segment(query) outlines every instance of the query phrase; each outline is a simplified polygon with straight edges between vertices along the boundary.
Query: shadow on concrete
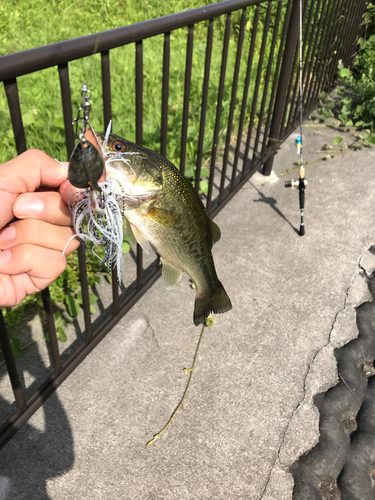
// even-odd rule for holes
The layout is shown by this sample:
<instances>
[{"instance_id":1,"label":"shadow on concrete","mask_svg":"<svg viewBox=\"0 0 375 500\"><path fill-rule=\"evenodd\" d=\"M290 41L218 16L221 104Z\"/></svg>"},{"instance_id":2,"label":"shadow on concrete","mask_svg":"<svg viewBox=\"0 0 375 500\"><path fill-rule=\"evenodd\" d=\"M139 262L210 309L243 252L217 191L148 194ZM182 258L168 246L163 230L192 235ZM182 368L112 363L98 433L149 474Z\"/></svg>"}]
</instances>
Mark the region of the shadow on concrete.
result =
<instances>
[{"instance_id":1,"label":"shadow on concrete","mask_svg":"<svg viewBox=\"0 0 375 500\"><path fill-rule=\"evenodd\" d=\"M74 466L74 454L72 430L66 413L56 393L53 393L33 418L33 426L29 421L17 434L22 439L11 439L0 452L0 500L24 500L28 499L51 500L47 490L47 480L65 474ZM17 359L17 368L22 388L24 393L33 393L47 376L51 370L45 363L39 351L38 345L35 341L29 348L27 365L20 362L23 358ZM0 398L0 412L2 417L10 417L15 411L15 405L4 398L7 391ZM0 378L5 386L7 372L3 364L0 371ZM30 386L25 390L28 380L32 380ZM31 331L27 333L31 341ZM32 363L29 357L32 353Z\"/></svg>"},{"instance_id":2,"label":"shadow on concrete","mask_svg":"<svg viewBox=\"0 0 375 500\"><path fill-rule=\"evenodd\" d=\"M293 226L290 222L279 209L276 205L277 204L277 200L275 198L271 197L267 197L262 193L258 190L254 184L250 183L258 193L260 196L260 198L252 201L255 202L262 202L269 205L286 223L298 234L299 234L299 229Z\"/></svg>"}]
</instances>

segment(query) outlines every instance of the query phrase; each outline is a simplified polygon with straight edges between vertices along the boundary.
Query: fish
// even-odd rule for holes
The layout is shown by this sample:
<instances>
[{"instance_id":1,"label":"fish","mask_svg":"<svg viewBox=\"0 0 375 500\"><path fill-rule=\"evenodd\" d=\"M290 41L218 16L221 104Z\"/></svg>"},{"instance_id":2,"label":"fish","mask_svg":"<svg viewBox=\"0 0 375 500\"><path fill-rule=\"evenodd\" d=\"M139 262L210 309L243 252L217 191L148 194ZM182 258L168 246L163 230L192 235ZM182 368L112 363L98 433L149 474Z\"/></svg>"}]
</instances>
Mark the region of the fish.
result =
<instances>
[{"instance_id":1,"label":"fish","mask_svg":"<svg viewBox=\"0 0 375 500\"><path fill-rule=\"evenodd\" d=\"M111 181L121 194L120 210L127 221L129 235L132 241L137 241L146 252L152 247L160 257L164 285L167 290L173 290L180 280L183 272L187 273L195 285L196 294L193 319L196 326L205 322L210 314L225 313L232 309L231 301L217 275L211 250L214 244L219 241L221 234L219 227L208 217L205 207L189 180L185 178L171 162L156 152L140 146L107 131L107 133L95 133L104 161L107 181Z\"/></svg>"}]
</instances>

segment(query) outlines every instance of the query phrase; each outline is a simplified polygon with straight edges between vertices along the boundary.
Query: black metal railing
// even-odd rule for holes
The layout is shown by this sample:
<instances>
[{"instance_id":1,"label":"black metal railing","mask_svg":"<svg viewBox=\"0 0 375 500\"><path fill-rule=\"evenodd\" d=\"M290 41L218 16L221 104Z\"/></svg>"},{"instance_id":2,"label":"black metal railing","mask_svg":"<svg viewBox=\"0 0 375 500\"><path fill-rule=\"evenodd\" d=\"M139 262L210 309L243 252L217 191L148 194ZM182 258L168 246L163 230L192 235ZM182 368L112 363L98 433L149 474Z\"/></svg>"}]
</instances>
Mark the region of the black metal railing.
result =
<instances>
[{"instance_id":1,"label":"black metal railing","mask_svg":"<svg viewBox=\"0 0 375 500\"><path fill-rule=\"evenodd\" d=\"M171 47L172 31L187 27L187 45L184 78L184 97L180 144L180 171L185 173L195 26L207 21L207 34L202 87L194 185L199 193L204 152L204 138L207 122L207 109L210 93L210 71L213 47L214 19L225 16L220 75L216 90L216 116L213 131L207 193L204 198L209 216L214 217L263 164L263 174L270 175L274 155L279 145L294 129L298 121L298 45L300 0L227 0L199 8L83 37L0 57L0 79L4 84L18 155L27 149L17 81L20 76L57 66L60 84L67 153L69 158L75 144L69 71L71 61L101 53L101 61L104 122L105 128L112 118L110 55L114 48L129 44L135 45L135 137L138 144L143 145L143 40L160 35L164 36L162 80L160 151L166 157L169 106ZM111 310L105 319L92 323L89 302L89 291L84 250L78 249L81 287L83 300L85 341L64 359L60 356L49 289L42 292L53 370L27 400L21 388L19 372L11 350L4 318L0 313L0 343L14 397L13 414L0 428L0 447L6 443L161 275L160 267L156 264L146 274L142 249L137 245L136 258L136 284L127 294L120 293L115 272L113 277ZM352 64L366 6L366 0L303 0L303 64L304 114L308 115L316 104L319 91L333 89L339 58L346 67ZM231 13L242 10L236 37L236 52L233 74L227 75L228 52L231 39ZM231 85L230 102L222 145L219 140L223 117L223 94L228 77ZM245 65L243 95L237 96L241 64ZM244 41L249 52L243 55ZM245 26L251 20L249 35ZM234 113L238 118L234 129Z\"/></svg>"}]
</instances>

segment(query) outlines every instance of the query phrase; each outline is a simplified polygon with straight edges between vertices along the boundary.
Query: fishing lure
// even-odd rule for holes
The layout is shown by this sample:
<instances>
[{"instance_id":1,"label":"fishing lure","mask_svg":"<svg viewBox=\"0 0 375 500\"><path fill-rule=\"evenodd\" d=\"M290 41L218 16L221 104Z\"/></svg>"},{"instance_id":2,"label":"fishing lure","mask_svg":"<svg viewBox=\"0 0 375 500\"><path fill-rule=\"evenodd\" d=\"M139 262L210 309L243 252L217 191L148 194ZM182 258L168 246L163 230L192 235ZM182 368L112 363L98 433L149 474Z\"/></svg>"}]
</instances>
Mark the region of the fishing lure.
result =
<instances>
[{"instance_id":1,"label":"fishing lure","mask_svg":"<svg viewBox=\"0 0 375 500\"><path fill-rule=\"evenodd\" d=\"M117 267L119 283L121 283L121 277L123 270L122 246L123 240L123 221L120 206L121 200L125 195L125 187L119 178L114 183L114 178L109 177L103 181L99 182L105 171L104 159L98 150L86 137L87 124L96 137L96 135L89 121L89 116L91 109L91 93L84 83L81 94L83 102L73 123L76 123L76 134L79 140L70 158L68 172L68 179L73 186L82 189L71 195L69 202L69 207L73 216L73 226L75 233L68 241L64 249L63 254L72 239L79 237L85 250L87 251L87 241L91 241L93 245L93 253L100 258L95 251L96 246L104 245L105 254L99 265L106 265L110 274L113 265ZM78 124L82 119L81 133L77 134ZM111 123L107 130L107 137L110 133ZM87 228L85 223L87 219Z\"/></svg>"}]
</instances>

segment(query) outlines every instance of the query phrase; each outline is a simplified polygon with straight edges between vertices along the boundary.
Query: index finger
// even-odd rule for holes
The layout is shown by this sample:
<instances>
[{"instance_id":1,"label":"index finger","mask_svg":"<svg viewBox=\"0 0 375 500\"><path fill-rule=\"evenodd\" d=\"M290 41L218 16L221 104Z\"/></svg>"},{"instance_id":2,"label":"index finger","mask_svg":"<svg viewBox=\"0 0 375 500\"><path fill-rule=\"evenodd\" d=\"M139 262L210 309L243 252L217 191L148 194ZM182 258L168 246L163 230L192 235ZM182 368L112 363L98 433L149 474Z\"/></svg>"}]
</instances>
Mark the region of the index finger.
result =
<instances>
[{"instance_id":1,"label":"index finger","mask_svg":"<svg viewBox=\"0 0 375 500\"><path fill-rule=\"evenodd\" d=\"M33 192L43 186L53 188L58 188L67 177L67 171L65 167L54 160L46 154L38 150L29 150L4 164L0 166L0 197L2 201L2 209L0 212L0 229L13 218L13 205L17 197L22 193Z\"/></svg>"}]
</instances>

